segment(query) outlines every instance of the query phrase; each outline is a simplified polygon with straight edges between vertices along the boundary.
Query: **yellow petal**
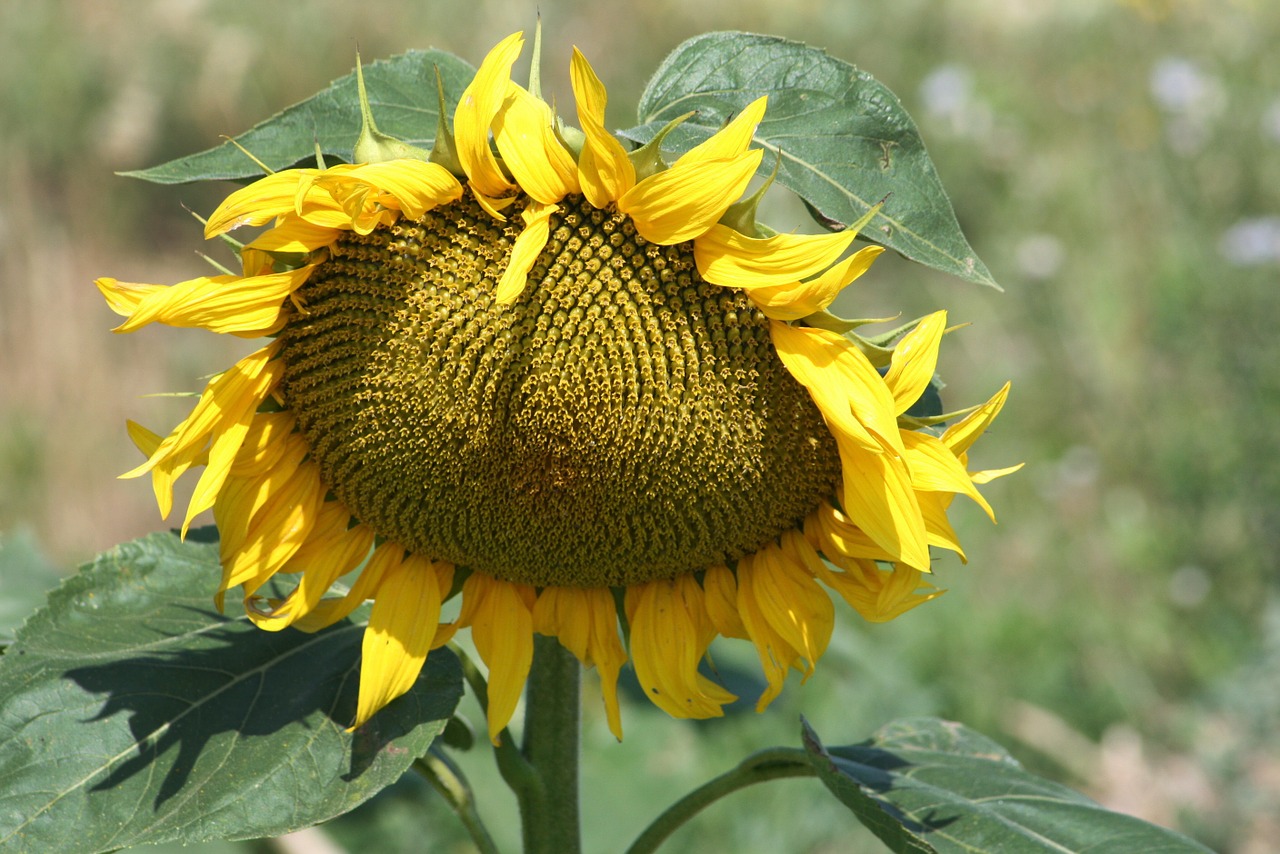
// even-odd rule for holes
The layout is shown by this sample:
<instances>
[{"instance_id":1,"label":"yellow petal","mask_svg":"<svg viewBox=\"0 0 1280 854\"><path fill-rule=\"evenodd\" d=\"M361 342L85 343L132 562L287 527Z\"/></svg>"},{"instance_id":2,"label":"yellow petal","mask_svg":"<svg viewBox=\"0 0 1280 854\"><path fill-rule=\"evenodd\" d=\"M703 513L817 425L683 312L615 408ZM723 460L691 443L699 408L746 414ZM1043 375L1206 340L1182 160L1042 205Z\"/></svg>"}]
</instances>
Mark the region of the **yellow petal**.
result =
<instances>
[{"instance_id":1,"label":"yellow petal","mask_svg":"<svg viewBox=\"0 0 1280 854\"><path fill-rule=\"evenodd\" d=\"M722 636L749 639L749 635L738 611L737 600L737 582L733 572L723 565L714 565L706 570L703 580L703 586L708 617L718 633Z\"/></svg>"},{"instance_id":2,"label":"yellow petal","mask_svg":"<svg viewBox=\"0 0 1280 854\"><path fill-rule=\"evenodd\" d=\"M967 558L959 542L958 537L946 515L947 508L953 497L953 493L931 493L926 492L916 494L925 524L928 542L930 546L947 549L956 553L963 564L967 562Z\"/></svg>"},{"instance_id":3,"label":"yellow petal","mask_svg":"<svg viewBox=\"0 0 1280 854\"><path fill-rule=\"evenodd\" d=\"M359 727L390 702L410 690L420 673L437 630L441 607L439 584L430 561L417 555L408 557L385 574L379 583L363 640L357 713L351 729Z\"/></svg>"},{"instance_id":4,"label":"yellow petal","mask_svg":"<svg viewBox=\"0 0 1280 854\"><path fill-rule=\"evenodd\" d=\"M331 244L337 239L341 232L337 229L314 224L293 214L289 214L281 218L281 223L274 228L265 232L246 246L244 250L258 250L264 252L295 253L306 253ZM259 273L258 268L245 275L255 275Z\"/></svg>"},{"instance_id":5,"label":"yellow petal","mask_svg":"<svg viewBox=\"0 0 1280 854\"><path fill-rule=\"evenodd\" d=\"M490 128L507 95L511 66L522 50L523 41L522 32L517 32L507 37L492 49L482 62L473 80L463 92L455 112L454 129L457 156L472 185L479 192L492 198L506 195L515 188L504 176L489 143Z\"/></svg>"},{"instance_id":6,"label":"yellow petal","mask_svg":"<svg viewBox=\"0 0 1280 854\"><path fill-rule=\"evenodd\" d=\"M162 519L167 519L172 509L174 482L192 467L207 465L208 453L197 447L193 447L180 454L173 454L152 469L153 490L156 497L159 511ZM162 441L161 437L135 422L127 421L127 430L132 441L145 455L150 456L158 449Z\"/></svg>"},{"instance_id":7,"label":"yellow petal","mask_svg":"<svg viewBox=\"0 0 1280 854\"><path fill-rule=\"evenodd\" d=\"M818 585L802 563L800 556L771 543L741 560L738 565L738 606L745 625L759 655L769 686L757 703L757 711L763 711L781 689L789 667L803 659L806 677L812 674L816 662L826 650L834 625L834 609L830 598Z\"/></svg>"},{"instance_id":8,"label":"yellow petal","mask_svg":"<svg viewBox=\"0 0 1280 854\"><path fill-rule=\"evenodd\" d=\"M519 702L531 666L533 654L533 621L532 612L535 596L533 587L498 580L476 570L463 585L463 607L458 619L459 626L470 626L473 641L478 652L489 668L488 695L488 729L491 742L496 745L500 743L500 735L511 719Z\"/></svg>"},{"instance_id":9,"label":"yellow petal","mask_svg":"<svg viewBox=\"0 0 1280 854\"><path fill-rule=\"evenodd\" d=\"M224 590L243 584L245 596L251 595L291 558L308 538L315 524L324 500L324 490L316 463L309 461L297 467L288 479L269 495L259 510L254 514L243 542L224 564L225 581Z\"/></svg>"},{"instance_id":10,"label":"yellow petal","mask_svg":"<svg viewBox=\"0 0 1280 854\"><path fill-rule=\"evenodd\" d=\"M872 453L836 435L842 465L843 507L849 519L895 559L919 569L928 569L930 565L924 522L905 462L901 457L888 453Z\"/></svg>"},{"instance_id":11,"label":"yellow petal","mask_svg":"<svg viewBox=\"0 0 1280 854\"><path fill-rule=\"evenodd\" d=\"M232 368L210 381L190 415L167 436L148 460L140 466L120 476L124 478L136 477L149 471L160 462L176 454L181 454L202 447L209 436L223 425L236 423L246 410L253 411L260 405L283 375L284 363L273 359L279 349L275 342L238 361Z\"/></svg>"},{"instance_id":12,"label":"yellow petal","mask_svg":"<svg viewBox=\"0 0 1280 854\"><path fill-rule=\"evenodd\" d=\"M340 502L330 501L322 507L312 534L293 556L280 568L279 573L300 573L301 577L297 585L283 601L274 604L269 613L252 606L246 609L248 617L260 628L275 632L289 626L312 611L337 579L356 568L368 555L374 540L373 530L364 525L349 526L350 514Z\"/></svg>"},{"instance_id":13,"label":"yellow petal","mask_svg":"<svg viewBox=\"0 0 1280 854\"><path fill-rule=\"evenodd\" d=\"M709 282L727 287L737 287L785 285L811 277L828 268L842 255L856 237L856 233L851 230L819 235L780 234L765 238L748 237L725 225L716 224L694 242L695 259L700 272Z\"/></svg>"},{"instance_id":14,"label":"yellow petal","mask_svg":"<svg viewBox=\"0 0 1280 854\"><path fill-rule=\"evenodd\" d=\"M259 336L275 331L282 322L284 300L305 282L314 265L291 271L247 278L234 276L201 277L147 293L140 298L128 319L112 331L126 334L153 322L176 327L199 327L215 332ZM122 294L114 299L118 305L134 297Z\"/></svg>"},{"instance_id":15,"label":"yellow petal","mask_svg":"<svg viewBox=\"0 0 1280 854\"><path fill-rule=\"evenodd\" d=\"M554 117L549 105L512 82L508 90L508 97L498 112L493 125L495 142L506 166L511 172L520 188L536 201L549 205L561 201L566 194L578 192L577 165L569 151L560 143L553 129Z\"/></svg>"},{"instance_id":16,"label":"yellow petal","mask_svg":"<svg viewBox=\"0 0 1280 854\"><path fill-rule=\"evenodd\" d=\"M315 632L327 627L347 617L369 598L375 595L384 576L398 568L405 558L404 548L388 540L377 547L350 590L342 597L323 599L305 615L295 621L292 627L307 632Z\"/></svg>"},{"instance_id":17,"label":"yellow petal","mask_svg":"<svg viewBox=\"0 0 1280 854\"><path fill-rule=\"evenodd\" d=\"M875 258L883 252L883 247L869 245L810 281L778 285L748 287L744 289L753 302L769 317L779 320L796 320L826 309L845 287L866 272Z\"/></svg>"},{"instance_id":18,"label":"yellow petal","mask_svg":"<svg viewBox=\"0 0 1280 854\"><path fill-rule=\"evenodd\" d=\"M549 233L549 221L551 214L559 210L557 205L545 205L531 201L522 212L521 216L526 225L517 238L507 265L496 289L495 300L499 305L511 303L520 296L526 284L528 273L546 245Z\"/></svg>"},{"instance_id":19,"label":"yellow petal","mask_svg":"<svg viewBox=\"0 0 1280 854\"><path fill-rule=\"evenodd\" d=\"M117 314L126 317L133 315L147 298L167 290L168 286L156 284L142 284L121 282L114 278L104 277L95 280L95 284L107 302L110 309Z\"/></svg>"},{"instance_id":20,"label":"yellow petal","mask_svg":"<svg viewBox=\"0 0 1280 854\"><path fill-rule=\"evenodd\" d=\"M893 393L896 405L896 414L901 414L917 401L927 388L935 373L940 344L946 325L946 311L938 311L922 319L919 324L896 344L892 352L890 365L885 377L885 382Z\"/></svg>"},{"instance_id":21,"label":"yellow petal","mask_svg":"<svg viewBox=\"0 0 1280 854\"><path fill-rule=\"evenodd\" d=\"M671 245L693 239L716 227L716 222L742 194L759 164L762 154L761 150L753 150L734 157L678 164L646 178L627 191L618 201L618 209L632 218L639 234L646 240L663 245Z\"/></svg>"},{"instance_id":22,"label":"yellow petal","mask_svg":"<svg viewBox=\"0 0 1280 854\"><path fill-rule=\"evenodd\" d=\"M733 157L747 151L757 126L765 114L768 97L762 96L754 101L745 108L727 125L707 140L686 152L676 162L674 166Z\"/></svg>"},{"instance_id":23,"label":"yellow petal","mask_svg":"<svg viewBox=\"0 0 1280 854\"><path fill-rule=\"evenodd\" d=\"M842 513L824 501L805 519L805 536L814 547L830 558L840 557L892 561L892 556L876 543Z\"/></svg>"},{"instance_id":24,"label":"yellow petal","mask_svg":"<svg viewBox=\"0 0 1280 854\"><path fill-rule=\"evenodd\" d=\"M943 435L943 442L958 456L968 451L979 437L996 418L1005 404L1011 384L1007 382L995 395L982 406L957 423L947 428Z\"/></svg>"},{"instance_id":25,"label":"yellow petal","mask_svg":"<svg viewBox=\"0 0 1280 854\"><path fill-rule=\"evenodd\" d=\"M651 701L673 717L698 719L723 716L723 705L734 701L736 697L698 672L698 666L714 633L706 613L702 590L692 575L686 574L671 580L662 580L628 586L626 593L626 607L631 628L631 655L638 680Z\"/></svg>"},{"instance_id":26,"label":"yellow petal","mask_svg":"<svg viewBox=\"0 0 1280 854\"><path fill-rule=\"evenodd\" d=\"M793 377L807 389L833 433L874 453L899 449L901 445L893 399L879 374L856 345L841 335L814 327L801 327L770 320L771 337L777 354Z\"/></svg>"},{"instance_id":27,"label":"yellow petal","mask_svg":"<svg viewBox=\"0 0 1280 854\"><path fill-rule=\"evenodd\" d=\"M913 489L918 491L947 492L966 495L980 505L994 523L995 519L993 510L977 490L965 468L950 449L940 440L923 432L903 431L902 437L905 445L905 456Z\"/></svg>"},{"instance_id":28,"label":"yellow petal","mask_svg":"<svg viewBox=\"0 0 1280 854\"><path fill-rule=\"evenodd\" d=\"M547 587L540 592L533 610L534 628L539 633L556 637L585 667L596 666L599 672L608 726L615 737L621 741L622 733L617 683L621 668L628 658L619 637L614 599L609 590L604 588Z\"/></svg>"},{"instance_id":29,"label":"yellow petal","mask_svg":"<svg viewBox=\"0 0 1280 854\"><path fill-rule=\"evenodd\" d=\"M315 169L292 169L276 172L235 191L221 202L205 223L205 238L211 238L245 225L257 226L265 224L274 218L296 210L299 203L299 189L302 183L320 172Z\"/></svg>"},{"instance_id":30,"label":"yellow petal","mask_svg":"<svg viewBox=\"0 0 1280 854\"><path fill-rule=\"evenodd\" d=\"M831 587L866 620L874 622L889 621L917 606L940 596L944 591L936 589L924 581L920 571L894 564L892 570L881 570L872 560L844 561L839 572L824 568L818 577Z\"/></svg>"},{"instance_id":31,"label":"yellow petal","mask_svg":"<svg viewBox=\"0 0 1280 854\"><path fill-rule=\"evenodd\" d=\"M343 172L332 171L323 174L316 179L316 185L329 190L338 199L337 190L356 183L368 189L372 194L368 200L382 207L401 211L408 218L417 219L433 208L456 200L462 196L462 186L450 172L439 164L417 160L392 160L383 162L359 164Z\"/></svg>"},{"instance_id":32,"label":"yellow petal","mask_svg":"<svg viewBox=\"0 0 1280 854\"><path fill-rule=\"evenodd\" d=\"M624 147L604 126L607 91L584 56L575 46L570 69L572 86L575 96L579 121L586 139L578 163L579 181L583 194L594 207L602 209L622 198L635 184L635 171Z\"/></svg>"}]
</instances>

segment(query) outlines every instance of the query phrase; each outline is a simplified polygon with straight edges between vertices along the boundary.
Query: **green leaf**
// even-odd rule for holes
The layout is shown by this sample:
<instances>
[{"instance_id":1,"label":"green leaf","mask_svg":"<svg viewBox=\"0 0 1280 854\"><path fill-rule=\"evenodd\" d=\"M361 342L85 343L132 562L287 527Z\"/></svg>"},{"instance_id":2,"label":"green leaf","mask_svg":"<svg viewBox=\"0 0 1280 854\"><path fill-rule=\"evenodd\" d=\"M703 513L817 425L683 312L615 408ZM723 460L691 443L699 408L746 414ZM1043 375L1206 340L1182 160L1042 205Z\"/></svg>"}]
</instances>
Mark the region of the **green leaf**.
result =
<instances>
[{"instance_id":1,"label":"green leaf","mask_svg":"<svg viewBox=\"0 0 1280 854\"><path fill-rule=\"evenodd\" d=\"M439 68L450 113L475 73L474 67L454 55L434 49L424 51L414 50L393 58L372 63L363 70L378 129L405 142L425 148L432 146L439 115L435 68ZM317 142L326 156L349 163L361 126L355 74L351 72L312 97L290 107L235 138L237 142L275 171L301 164L313 165ZM262 171L251 159L228 142L220 146L146 169L121 174L161 184L261 177Z\"/></svg>"},{"instance_id":2,"label":"green leaf","mask_svg":"<svg viewBox=\"0 0 1280 854\"><path fill-rule=\"evenodd\" d=\"M826 749L806 722L802 738L819 775L828 788L895 852L959 852L990 851L1047 852L1086 851L1095 854L1210 852L1194 840L1127 815L1111 812L1070 789L1027 773L1000 745L956 723L930 718L909 718L886 725L868 743Z\"/></svg>"},{"instance_id":3,"label":"green leaf","mask_svg":"<svg viewBox=\"0 0 1280 854\"><path fill-rule=\"evenodd\" d=\"M919 262L973 282L995 286L994 278L967 243L918 131L896 96L870 75L818 49L777 37L720 31L698 36L683 43L665 60L642 94L638 112L640 125L621 134L640 143L647 142L672 119L695 109L698 114L672 131L664 145L679 154L706 139L757 97L768 95L768 108L753 142L767 151L758 172L768 176L780 151L779 182L803 198L817 221L834 231L854 223L882 199L886 204L862 235Z\"/></svg>"},{"instance_id":4,"label":"green leaf","mask_svg":"<svg viewBox=\"0 0 1280 854\"><path fill-rule=\"evenodd\" d=\"M312 635L290 630L273 633L254 628L244 616L218 615L210 600L220 574L217 545L182 543L172 534L158 534L115 548L68 580L19 631L17 641L0 660L0 851L104 851L146 843L248 838L277 834L320 822L350 810L396 780L439 734L461 698L461 673L456 657L444 650L433 651L415 687L354 734L343 731L354 717L362 624L349 620Z\"/></svg>"},{"instance_id":5,"label":"green leaf","mask_svg":"<svg viewBox=\"0 0 1280 854\"><path fill-rule=\"evenodd\" d=\"M14 533L0 533L0 645L11 643L21 622L44 603L48 591L57 586L61 576L40 551L33 535L27 531L20 530Z\"/></svg>"}]
</instances>

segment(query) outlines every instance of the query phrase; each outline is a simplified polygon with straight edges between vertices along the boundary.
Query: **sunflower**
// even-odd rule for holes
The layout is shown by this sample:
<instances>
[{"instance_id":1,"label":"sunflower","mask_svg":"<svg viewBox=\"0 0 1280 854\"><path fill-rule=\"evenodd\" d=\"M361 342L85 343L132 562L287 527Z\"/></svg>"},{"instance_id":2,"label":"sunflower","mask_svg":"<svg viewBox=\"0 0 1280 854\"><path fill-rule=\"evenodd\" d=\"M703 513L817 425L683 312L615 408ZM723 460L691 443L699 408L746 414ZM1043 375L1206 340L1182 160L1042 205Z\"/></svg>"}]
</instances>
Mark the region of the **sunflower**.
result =
<instances>
[{"instance_id":1,"label":"sunflower","mask_svg":"<svg viewBox=\"0 0 1280 854\"><path fill-rule=\"evenodd\" d=\"M249 616L263 630L321 630L373 599L363 645L355 728L410 688L429 653L466 626L489 672L488 734L496 741L515 710L531 666L535 632L555 637L585 665L598 668L608 725L621 738L617 680L628 659L651 702L677 718L711 718L736 697L698 670L715 636L747 639L755 646L768 684L757 709L775 698L792 666L810 676L834 628L833 590L868 620L889 620L941 593L926 582L931 546L961 552L945 513L953 495L964 494L992 512L974 486L1004 472L967 472L966 452L1003 406L1007 387L940 433L905 414L930 385L946 323L944 312L925 317L886 351L817 322L839 291L863 273L882 249L871 245L849 254L855 229L817 236L766 233L754 225L754 197L741 200L763 157L750 143L767 104L759 98L713 136L667 165L653 144L632 153L603 126L606 89L576 48L570 70L580 130L565 125L542 99L509 79L524 39L516 32L489 52L430 155L275 172L231 194L207 220L207 238L244 226L271 226L241 249L242 275L204 276L170 286L97 280L124 333L154 322L270 341L210 381L188 417L164 437L130 422L129 433L148 459L124 477L150 474L162 515L169 516L175 479L202 466L182 527L210 508L220 532L220 598L241 586ZM277 573L298 579L285 599L266 599L258 592ZM442 623L442 604L460 594L457 619ZM335 582L360 568L349 590Z\"/></svg>"}]
</instances>

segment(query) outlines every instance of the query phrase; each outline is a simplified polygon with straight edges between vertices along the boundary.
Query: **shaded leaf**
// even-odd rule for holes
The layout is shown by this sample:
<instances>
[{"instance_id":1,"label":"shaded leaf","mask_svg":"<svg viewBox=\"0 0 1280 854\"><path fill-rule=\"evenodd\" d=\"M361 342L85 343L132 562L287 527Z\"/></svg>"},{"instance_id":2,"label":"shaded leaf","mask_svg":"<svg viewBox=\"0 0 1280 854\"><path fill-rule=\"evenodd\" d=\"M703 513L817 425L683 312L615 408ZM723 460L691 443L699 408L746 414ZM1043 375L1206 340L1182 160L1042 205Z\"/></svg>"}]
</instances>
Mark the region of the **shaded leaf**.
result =
<instances>
[{"instance_id":1,"label":"shaded leaf","mask_svg":"<svg viewBox=\"0 0 1280 854\"><path fill-rule=\"evenodd\" d=\"M999 745L958 724L931 718L909 718L889 724L864 744L825 748L811 728L804 724L804 743L823 783L895 852L1037 851L1106 854L1206 852L1210 850L1189 838L1124 814L1111 812L1073 790L1030 774Z\"/></svg>"},{"instance_id":2,"label":"shaded leaf","mask_svg":"<svg viewBox=\"0 0 1280 854\"><path fill-rule=\"evenodd\" d=\"M992 276L962 235L956 216L915 126L896 96L870 75L816 48L777 37L730 32L700 35L683 43L665 60L642 94L638 112L640 126L621 132L637 142L648 142L666 123L694 109L698 114L675 129L663 145L678 154L705 140L756 98L768 95L768 109L753 142L767 151L758 173L768 175L780 155L779 182L801 196L818 222L836 231L855 222L883 199L886 204L862 235L916 261L974 282L995 286Z\"/></svg>"},{"instance_id":3,"label":"shaded leaf","mask_svg":"<svg viewBox=\"0 0 1280 854\"><path fill-rule=\"evenodd\" d=\"M353 735L343 731L354 717L362 624L348 620L313 636L292 630L271 633L255 629L244 616L218 615L210 600L220 574L216 545L183 543L171 534L156 534L105 553L50 595L48 605L27 621L0 663L0 851L104 851L143 843L245 838L272 835L314 824L350 810L398 778L442 730L461 696L461 673L456 659L444 649L433 652L416 686Z\"/></svg>"},{"instance_id":4,"label":"shaded leaf","mask_svg":"<svg viewBox=\"0 0 1280 854\"><path fill-rule=\"evenodd\" d=\"M419 147L430 148L436 133L439 113L435 67L439 68L450 116L459 96L476 72L471 65L450 53L436 50L415 50L365 66L364 76L378 130ZM325 156L350 163L361 125L354 71L313 96L282 111L235 138L238 143L274 170L313 163L317 141ZM262 169L229 142L216 147L146 169L121 174L161 184L262 177Z\"/></svg>"}]
</instances>

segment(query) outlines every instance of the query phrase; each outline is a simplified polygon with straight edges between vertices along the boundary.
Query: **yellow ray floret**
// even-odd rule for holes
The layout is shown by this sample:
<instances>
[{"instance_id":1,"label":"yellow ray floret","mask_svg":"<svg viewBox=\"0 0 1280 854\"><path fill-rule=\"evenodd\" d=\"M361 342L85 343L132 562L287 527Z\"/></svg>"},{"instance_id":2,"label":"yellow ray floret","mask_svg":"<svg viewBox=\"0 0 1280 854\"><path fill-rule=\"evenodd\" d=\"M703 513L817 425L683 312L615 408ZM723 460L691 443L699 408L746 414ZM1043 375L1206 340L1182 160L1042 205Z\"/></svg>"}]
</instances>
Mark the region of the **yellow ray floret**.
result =
<instances>
[{"instance_id":1,"label":"yellow ray floret","mask_svg":"<svg viewBox=\"0 0 1280 854\"><path fill-rule=\"evenodd\" d=\"M609 729L618 740L623 739L617 685L621 668L628 658L618 635L615 601L609 590L602 588L547 587L539 593L533 612L535 632L556 637L586 667L595 666L598 670Z\"/></svg>"},{"instance_id":2,"label":"yellow ray floret","mask_svg":"<svg viewBox=\"0 0 1280 854\"><path fill-rule=\"evenodd\" d=\"M475 77L463 92L454 114L454 130L457 156L474 189L486 197L495 198L507 195L516 189L503 173L489 144L490 129L507 96L511 66L522 50L523 34L519 31L507 37L491 50L482 62Z\"/></svg>"},{"instance_id":3,"label":"yellow ray floret","mask_svg":"<svg viewBox=\"0 0 1280 854\"><path fill-rule=\"evenodd\" d=\"M582 53L575 46L570 68L571 81L576 100L578 117L585 140L578 164L580 186L588 201L595 207L601 209L618 200L634 186L636 181L635 169L621 143L604 128L604 122L607 94L605 88Z\"/></svg>"},{"instance_id":4,"label":"yellow ray floret","mask_svg":"<svg viewBox=\"0 0 1280 854\"><path fill-rule=\"evenodd\" d=\"M490 740L496 745L500 740L500 735L514 714L532 663L533 649L533 607L536 596L533 588L526 585L499 581L479 572L473 572L463 586L463 607L458 619L458 627L469 627L478 653L489 668L488 695L488 727Z\"/></svg>"}]
</instances>

